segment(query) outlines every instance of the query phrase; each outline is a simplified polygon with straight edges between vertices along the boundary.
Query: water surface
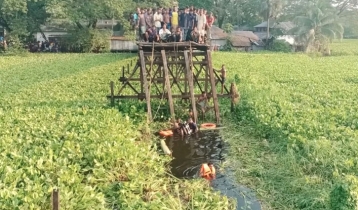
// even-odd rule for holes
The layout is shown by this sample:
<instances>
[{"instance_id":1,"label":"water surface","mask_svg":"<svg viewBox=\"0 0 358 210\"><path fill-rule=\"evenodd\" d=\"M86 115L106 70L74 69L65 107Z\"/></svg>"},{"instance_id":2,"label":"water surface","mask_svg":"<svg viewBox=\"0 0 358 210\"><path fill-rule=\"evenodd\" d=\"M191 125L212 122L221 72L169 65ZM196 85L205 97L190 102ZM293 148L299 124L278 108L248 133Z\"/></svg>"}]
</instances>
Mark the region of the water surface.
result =
<instances>
[{"instance_id":1,"label":"water surface","mask_svg":"<svg viewBox=\"0 0 358 210\"><path fill-rule=\"evenodd\" d=\"M238 204L237 209L244 210L248 209L255 210L260 210L261 208L260 204L251 190L243 186L238 185L235 181L234 172L226 168L223 173L220 173L220 165L225 159L227 152L228 145L222 138L217 130L212 130L210 131L201 131L190 136L183 137L175 135L166 139L167 146L172 150L173 159L170 164L172 173L175 177L188 179L199 178L199 173L201 165L204 163L212 162L217 170L217 178L211 182L212 187L228 197L235 198Z\"/></svg>"}]
</instances>

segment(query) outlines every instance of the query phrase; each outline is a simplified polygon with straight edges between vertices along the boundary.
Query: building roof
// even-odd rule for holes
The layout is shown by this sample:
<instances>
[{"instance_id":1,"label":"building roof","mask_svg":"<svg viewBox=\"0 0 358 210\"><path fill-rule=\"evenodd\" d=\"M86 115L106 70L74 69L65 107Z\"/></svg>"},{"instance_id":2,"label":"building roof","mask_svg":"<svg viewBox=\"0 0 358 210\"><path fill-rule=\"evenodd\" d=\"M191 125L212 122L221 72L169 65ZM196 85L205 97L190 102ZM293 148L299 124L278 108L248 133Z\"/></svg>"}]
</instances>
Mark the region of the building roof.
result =
<instances>
[{"instance_id":1,"label":"building roof","mask_svg":"<svg viewBox=\"0 0 358 210\"><path fill-rule=\"evenodd\" d=\"M270 24L270 28L274 28L279 29L286 31L287 31L295 27L295 24L294 23L289 21L283 22L277 22L273 20L271 20L269 26ZM254 28L258 28L267 27L267 21L265 21L255 26L254 27Z\"/></svg>"},{"instance_id":2,"label":"building roof","mask_svg":"<svg viewBox=\"0 0 358 210\"><path fill-rule=\"evenodd\" d=\"M265 21L261 23L253 27L256 28L266 28L267 26L267 21ZM274 24L275 22L272 20L271 19L269 23L270 27L271 28Z\"/></svg>"},{"instance_id":3,"label":"building roof","mask_svg":"<svg viewBox=\"0 0 358 210\"><path fill-rule=\"evenodd\" d=\"M213 25L211 29L211 34L212 38L210 39L217 40L223 40L227 39L228 35L225 31L224 33L224 30L214 25Z\"/></svg>"},{"instance_id":4,"label":"building roof","mask_svg":"<svg viewBox=\"0 0 358 210\"><path fill-rule=\"evenodd\" d=\"M55 26L45 25L41 25L40 27L43 32L66 32L66 29L63 27Z\"/></svg>"},{"instance_id":5,"label":"building roof","mask_svg":"<svg viewBox=\"0 0 358 210\"><path fill-rule=\"evenodd\" d=\"M295 27L295 24L292 22L289 21L285 22L278 22L272 27L275 28L280 29L286 31L288 31Z\"/></svg>"},{"instance_id":6,"label":"building roof","mask_svg":"<svg viewBox=\"0 0 358 210\"><path fill-rule=\"evenodd\" d=\"M231 33L231 42L234 47L249 47L253 44L251 43L255 43L259 44L260 40L260 38L251 31L235 31Z\"/></svg>"},{"instance_id":7,"label":"building roof","mask_svg":"<svg viewBox=\"0 0 358 210\"><path fill-rule=\"evenodd\" d=\"M259 37L260 40L266 40L267 36L267 32L255 32L254 34ZM269 39L273 37L272 36L270 32L269 35Z\"/></svg>"}]
</instances>

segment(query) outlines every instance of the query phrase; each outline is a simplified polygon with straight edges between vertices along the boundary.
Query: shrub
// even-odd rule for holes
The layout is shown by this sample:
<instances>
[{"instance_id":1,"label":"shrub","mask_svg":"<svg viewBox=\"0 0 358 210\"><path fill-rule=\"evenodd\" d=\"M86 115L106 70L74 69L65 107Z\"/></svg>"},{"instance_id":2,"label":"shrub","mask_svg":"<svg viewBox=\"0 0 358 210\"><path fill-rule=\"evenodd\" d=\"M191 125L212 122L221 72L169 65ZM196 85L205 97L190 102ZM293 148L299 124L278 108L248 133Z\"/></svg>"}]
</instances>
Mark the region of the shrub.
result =
<instances>
[{"instance_id":1,"label":"shrub","mask_svg":"<svg viewBox=\"0 0 358 210\"><path fill-rule=\"evenodd\" d=\"M291 48L290 44L282 40L273 40L273 41L269 47L268 50L278 52L286 52L284 53L292 52L292 48Z\"/></svg>"},{"instance_id":2,"label":"shrub","mask_svg":"<svg viewBox=\"0 0 358 210\"><path fill-rule=\"evenodd\" d=\"M73 31L72 32L70 36L64 41L64 43L62 51L81 52L93 52L98 53L109 52L110 50L110 42L109 40L111 36L111 31L105 30L92 29L88 28L83 28L85 29L80 29Z\"/></svg>"}]
</instances>

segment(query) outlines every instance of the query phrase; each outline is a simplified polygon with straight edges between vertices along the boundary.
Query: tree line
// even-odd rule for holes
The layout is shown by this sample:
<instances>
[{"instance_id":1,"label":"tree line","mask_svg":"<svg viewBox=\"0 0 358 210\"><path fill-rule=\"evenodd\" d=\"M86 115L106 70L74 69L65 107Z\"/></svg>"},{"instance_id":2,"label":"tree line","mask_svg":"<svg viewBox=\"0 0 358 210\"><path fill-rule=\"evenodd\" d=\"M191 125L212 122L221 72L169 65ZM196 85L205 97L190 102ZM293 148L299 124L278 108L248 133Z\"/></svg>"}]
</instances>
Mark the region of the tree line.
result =
<instances>
[{"instance_id":1,"label":"tree line","mask_svg":"<svg viewBox=\"0 0 358 210\"><path fill-rule=\"evenodd\" d=\"M225 24L229 24L250 30L255 25L265 21L291 21L295 23L296 28L290 32L298 35L300 40L309 46L322 47L323 44L333 38L339 38L343 36L350 38L358 38L358 21L351 21L358 19L358 0L213 0L179 0L179 7L192 6L205 9L216 14L216 25L223 28ZM79 34L83 37L91 40L88 46L92 44L93 41L105 35L96 31L97 21L101 19L114 19L119 20L123 29L129 29L129 14L134 12L137 7L145 8L172 7L174 2L170 0L90 0L83 1L63 0L0 0L0 25L7 31L8 37L20 43L24 43L30 39L33 39L33 34L37 32L41 32L41 25L56 19L60 19L66 22L65 26L68 30ZM73 41L78 45L87 45L77 39ZM94 50L90 47L88 47L84 50Z\"/></svg>"}]
</instances>

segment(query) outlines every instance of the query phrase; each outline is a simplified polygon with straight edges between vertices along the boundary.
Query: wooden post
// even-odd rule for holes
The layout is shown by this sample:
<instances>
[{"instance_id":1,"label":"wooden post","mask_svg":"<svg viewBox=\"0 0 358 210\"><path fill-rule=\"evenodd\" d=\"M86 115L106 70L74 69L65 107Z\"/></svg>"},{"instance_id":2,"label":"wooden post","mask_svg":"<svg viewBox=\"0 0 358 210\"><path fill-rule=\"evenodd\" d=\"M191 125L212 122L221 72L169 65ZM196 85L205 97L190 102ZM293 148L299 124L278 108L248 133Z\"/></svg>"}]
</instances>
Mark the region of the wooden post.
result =
<instances>
[{"instance_id":1,"label":"wooden post","mask_svg":"<svg viewBox=\"0 0 358 210\"><path fill-rule=\"evenodd\" d=\"M166 87L167 88L168 98L170 110L172 122L175 123L175 116L174 105L172 95L170 82L169 77L169 72L167 64L167 60L165 50L161 50L163 65L164 74Z\"/></svg>"},{"instance_id":2,"label":"wooden post","mask_svg":"<svg viewBox=\"0 0 358 210\"><path fill-rule=\"evenodd\" d=\"M184 81L184 92L187 96L188 92L188 81ZM185 67L183 70L185 76L186 74L187 76L187 71ZM187 102L187 100L184 101Z\"/></svg>"},{"instance_id":3,"label":"wooden post","mask_svg":"<svg viewBox=\"0 0 358 210\"><path fill-rule=\"evenodd\" d=\"M60 206L59 203L60 205L59 193L59 189L53 189L52 194L52 208L53 210L57 210L61 209L58 207Z\"/></svg>"},{"instance_id":4,"label":"wooden post","mask_svg":"<svg viewBox=\"0 0 358 210\"><path fill-rule=\"evenodd\" d=\"M130 70L130 66L128 62L127 67L127 72L129 75Z\"/></svg>"},{"instance_id":5,"label":"wooden post","mask_svg":"<svg viewBox=\"0 0 358 210\"><path fill-rule=\"evenodd\" d=\"M114 106L114 83L112 80L110 83L111 98L111 106Z\"/></svg>"},{"instance_id":6,"label":"wooden post","mask_svg":"<svg viewBox=\"0 0 358 210\"><path fill-rule=\"evenodd\" d=\"M234 92L235 94L234 89L234 83L231 83L230 91L231 99L231 112L234 112L234 105L235 96Z\"/></svg>"},{"instance_id":7,"label":"wooden post","mask_svg":"<svg viewBox=\"0 0 358 210\"><path fill-rule=\"evenodd\" d=\"M186 76L189 86L189 90L192 107L193 115L194 113L194 117L193 121L197 123L197 117L196 102L194 93L194 89L193 76L192 69L190 67L188 52L189 53L186 49L184 52L184 57L186 65Z\"/></svg>"},{"instance_id":8,"label":"wooden post","mask_svg":"<svg viewBox=\"0 0 358 210\"><path fill-rule=\"evenodd\" d=\"M134 65L133 64L133 60L131 60L130 66Z\"/></svg>"},{"instance_id":9,"label":"wooden post","mask_svg":"<svg viewBox=\"0 0 358 210\"><path fill-rule=\"evenodd\" d=\"M205 92L208 93L208 83L210 79L209 76L209 71L208 66L205 67L203 66L200 67L203 68L205 72Z\"/></svg>"},{"instance_id":10,"label":"wooden post","mask_svg":"<svg viewBox=\"0 0 358 210\"><path fill-rule=\"evenodd\" d=\"M213 99L214 103L214 107L216 118L216 123L219 124L220 122L220 117L219 108L217 92L215 82L215 78L214 71L212 66L211 51L209 50L207 50L207 64L209 72L211 85Z\"/></svg>"},{"instance_id":11,"label":"wooden post","mask_svg":"<svg viewBox=\"0 0 358 210\"><path fill-rule=\"evenodd\" d=\"M152 120L152 116L150 100L150 90L148 85L147 76L147 70L146 70L144 54L143 50L140 50L140 57L141 69L141 73L142 77L141 84L143 84L144 85L140 85L144 88L145 96L146 94L147 110L147 121L149 124Z\"/></svg>"}]
</instances>

